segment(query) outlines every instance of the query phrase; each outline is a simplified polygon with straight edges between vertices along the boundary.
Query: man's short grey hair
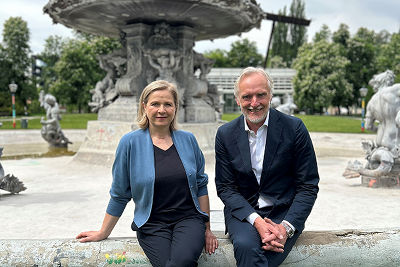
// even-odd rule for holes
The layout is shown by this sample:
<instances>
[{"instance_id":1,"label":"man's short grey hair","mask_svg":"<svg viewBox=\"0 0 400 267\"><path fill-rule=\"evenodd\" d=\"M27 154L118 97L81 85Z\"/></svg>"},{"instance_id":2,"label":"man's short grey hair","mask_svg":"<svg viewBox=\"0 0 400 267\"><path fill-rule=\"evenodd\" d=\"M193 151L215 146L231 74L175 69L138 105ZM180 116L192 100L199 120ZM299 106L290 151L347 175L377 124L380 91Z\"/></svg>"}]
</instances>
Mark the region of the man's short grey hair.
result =
<instances>
[{"instance_id":1,"label":"man's short grey hair","mask_svg":"<svg viewBox=\"0 0 400 267\"><path fill-rule=\"evenodd\" d=\"M239 85L242 80L249 75L254 73L258 73L262 75L266 78L267 82L269 88L266 88L271 92L273 88L273 80L263 68L247 67L248 68L243 69L236 81L235 84L234 89L234 93L235 97L238 97L239 89Z\"/></svg>"}]
</instances>

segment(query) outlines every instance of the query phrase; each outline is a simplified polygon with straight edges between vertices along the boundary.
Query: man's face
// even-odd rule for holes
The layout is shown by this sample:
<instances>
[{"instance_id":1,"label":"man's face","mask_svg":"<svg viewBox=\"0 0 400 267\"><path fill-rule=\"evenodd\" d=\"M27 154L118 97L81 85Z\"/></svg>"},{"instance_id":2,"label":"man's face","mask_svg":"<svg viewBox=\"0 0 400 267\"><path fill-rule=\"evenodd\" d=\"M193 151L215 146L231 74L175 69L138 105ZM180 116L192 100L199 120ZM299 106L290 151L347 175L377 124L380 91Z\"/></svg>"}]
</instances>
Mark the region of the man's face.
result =
<instances>
[{"instance_id":1,"label":"man's face","mask_svg":"<svg viewBox=\"0 0 400 267\"><path fill-rule=\"evenodd\" d=\"M266 78L262 74L256 73L251 73L243 78L239 85L239 90L238 95L235 100L240 107L250 127L253 124L262 124L267 116L272 95L268 88L268 84Z\"/></svg>"}]
</instances>

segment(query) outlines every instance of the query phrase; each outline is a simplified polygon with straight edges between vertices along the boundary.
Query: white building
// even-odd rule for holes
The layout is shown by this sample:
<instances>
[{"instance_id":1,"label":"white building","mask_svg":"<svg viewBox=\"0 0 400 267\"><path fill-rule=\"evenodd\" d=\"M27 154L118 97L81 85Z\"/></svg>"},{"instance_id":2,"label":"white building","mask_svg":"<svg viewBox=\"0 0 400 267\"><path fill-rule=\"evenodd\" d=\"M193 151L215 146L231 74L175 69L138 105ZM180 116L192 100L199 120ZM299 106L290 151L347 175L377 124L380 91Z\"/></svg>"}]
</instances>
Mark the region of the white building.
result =
<instances>
[{"instance_id":1,"label":"white building","mask_svg":"<svg viewBox=\"0 0 400 267\"><path fill-rule=\"evenodd\" d=\"M224 104L224 113L230 113L239 112L239 108L236 103L234 97L234 84L242 69L243 68L212 68L210 72L207 76L208 81L212 84L217 85L218 89L221 93ZM273 92L274 96L281 96L281 103L284 103L285 101L284 97L286 94L293 95L293 87L292 80L296 73L295 69L281 69L276 68L272 69L266 69L267 73L270 75L273 80L274 84Z\"/></svg>"}]
</instances>

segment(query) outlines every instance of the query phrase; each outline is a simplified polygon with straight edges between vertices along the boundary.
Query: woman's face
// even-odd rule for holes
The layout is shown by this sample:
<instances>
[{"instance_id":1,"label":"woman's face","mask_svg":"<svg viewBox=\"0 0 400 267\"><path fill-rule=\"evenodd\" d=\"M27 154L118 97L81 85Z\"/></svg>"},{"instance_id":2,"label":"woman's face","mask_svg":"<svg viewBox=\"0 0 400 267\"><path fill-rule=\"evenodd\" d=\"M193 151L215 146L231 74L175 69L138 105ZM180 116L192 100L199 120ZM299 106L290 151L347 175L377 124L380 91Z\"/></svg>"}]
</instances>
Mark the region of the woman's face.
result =
<instances>
[{"instance_id":1,"label":"woman's face","mask_svg":"<svg viewBox=\"0 0 400 267\"><path fill-rule=\"evenodd\" d=\"M158 128L169 127L175 116L176 107L175 105L173 96L170 91L166 90L159 90L153 92L149 95L147 103L143 103L144 110L149 121L149 127L154 127Z\"/></svg>"}]
</instances>

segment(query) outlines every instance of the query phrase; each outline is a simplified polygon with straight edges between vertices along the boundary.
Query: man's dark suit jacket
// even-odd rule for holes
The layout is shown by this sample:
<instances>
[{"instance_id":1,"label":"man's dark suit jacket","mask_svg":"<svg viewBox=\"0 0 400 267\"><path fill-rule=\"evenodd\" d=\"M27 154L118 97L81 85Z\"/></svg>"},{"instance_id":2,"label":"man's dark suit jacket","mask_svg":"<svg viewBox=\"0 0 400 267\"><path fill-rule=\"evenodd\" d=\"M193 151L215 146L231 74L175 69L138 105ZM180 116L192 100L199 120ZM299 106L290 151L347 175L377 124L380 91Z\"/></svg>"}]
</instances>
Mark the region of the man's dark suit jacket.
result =
<instances>
[{"instance_id":1,"label":"man's dark suit jacket","mask_svg":"<svg viewBox=\"0 0 400 267\"><path fill-rule=\"evenodd\" d=\"M260 185L257 182L255 174L252 170L248 134L245 130L243 115L230 122L223 125L218 129L215 142L216 160L215 180L218 195L225 205L224 213L226 223L232 216L242 221L254 211L260 194L267 197L274 203L269 218L279 222L284 219L291 223L298 231L302 231L306 220L311 211L317 196L319 178L315 154L309 134L301 120L293 116L289 116L271 108L269 118L266 146Z\"/></svg>"}]
</instances>

